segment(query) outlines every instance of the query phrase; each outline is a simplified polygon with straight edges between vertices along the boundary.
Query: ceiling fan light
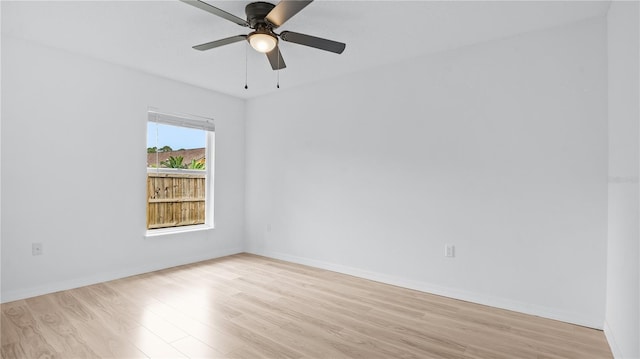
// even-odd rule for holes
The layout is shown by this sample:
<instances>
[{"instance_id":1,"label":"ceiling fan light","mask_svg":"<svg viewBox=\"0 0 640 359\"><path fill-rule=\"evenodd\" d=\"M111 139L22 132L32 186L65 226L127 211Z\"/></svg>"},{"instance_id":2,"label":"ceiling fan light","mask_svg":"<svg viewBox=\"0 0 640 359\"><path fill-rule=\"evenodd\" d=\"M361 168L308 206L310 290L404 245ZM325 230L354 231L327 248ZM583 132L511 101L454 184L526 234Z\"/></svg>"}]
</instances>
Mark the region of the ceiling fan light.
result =
<instances>
[{"instance_id":1,"label":"ceiling fan light","mask_svg":"<svg viewBox=\"0 0 640 359\"><path fill-rule=\"evenodd\" d=\"M249 42L252 47L257 51L263 53L267 53L273 50L276 46L278 41L276 37L272 35L265 33L252 33L249 37Z\"/></svg>"}]
</instances>

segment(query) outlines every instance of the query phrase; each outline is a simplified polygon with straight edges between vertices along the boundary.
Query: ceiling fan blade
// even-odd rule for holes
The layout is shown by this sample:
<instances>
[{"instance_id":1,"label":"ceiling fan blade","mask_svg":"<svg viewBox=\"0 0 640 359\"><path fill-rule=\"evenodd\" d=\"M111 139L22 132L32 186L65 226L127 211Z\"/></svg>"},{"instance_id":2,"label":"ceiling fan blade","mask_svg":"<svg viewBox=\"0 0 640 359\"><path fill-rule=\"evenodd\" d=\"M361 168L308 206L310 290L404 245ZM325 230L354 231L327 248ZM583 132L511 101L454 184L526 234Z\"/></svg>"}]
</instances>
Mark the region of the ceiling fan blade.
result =
<instances>
[{"instance_id":1,"label":"ceiling fan blade","mask_svg":"<svg viewBox=\"0 0 640 359\"><path fill-rule=\"evenodd\" d=\"M345 50L346 44L326 39L316 37L299 33L292 32L288 31L284 31L280 34L280 38L284 41L291 42L302 45L313 47L315 48L340 54Z\"/></svg>"},{"instance_id":2,"label":"ceiling fan blade","mask_svg":"<svg viewBox=\"0 0 640 359\"><path fill-rule=\"evenodd\" d=\"M295 15L305 7L310 4L314 0L282 0L267 14L266 19L267 21L276 27L282 26L285 22Z\"/></svg>"},{"instance_id":3,"label":"ceiling fan blade","mask_svg":"<svg viewBox=\"0 0 640 359\"><path fill-rule=\"evenodd\" d=\"M276 46L273 50L267 53L266 54L267 57L270 63L273 70L277 70L286 68L286 65L282 57L282 55L279 49L280 48Z\"/></svg>"},{"instance_id":4,"label":"ceiling fan blade","mask_svg":"<svg viewBox=\"0 0 640 359\"><path fill-rule=\"evenodd\" d=\"M247 21L234 15L199 0L179 0L188 4L218 16L242 26L246 27L250 26Z\"/></svg>"},{"instance_id":5,"label":"ceiling fan blade","mask_svg":"<svg viewBox=\"0 0 640 359\"><path fill-rule=\"evenodd\" d=\"M192 47L197 50L203 51L222 46L241 41L245 40L247 37L247 35L238 35L231 37L222 39L206 43L195 46Z\"/></svg>"}]
</instances>

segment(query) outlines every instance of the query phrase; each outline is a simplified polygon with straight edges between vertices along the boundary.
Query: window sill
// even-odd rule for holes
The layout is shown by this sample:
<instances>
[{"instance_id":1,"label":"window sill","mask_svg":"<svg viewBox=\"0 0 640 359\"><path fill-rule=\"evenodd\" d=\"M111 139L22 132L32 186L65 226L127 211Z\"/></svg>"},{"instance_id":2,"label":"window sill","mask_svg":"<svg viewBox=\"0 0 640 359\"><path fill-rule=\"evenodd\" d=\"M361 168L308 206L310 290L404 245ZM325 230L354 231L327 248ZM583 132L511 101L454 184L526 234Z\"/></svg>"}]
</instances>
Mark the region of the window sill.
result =
<instances>
[{"instance_id":1,"label":"window sill","mask_svg":"<svg viewBox=\"0 0 640 359\"><path fill-rule=\"evenodd\" d=\"M162 236L192 232L205 231L214 229L214 227L206 224L196 225L169 228L148 230L145 233L144 238L150 238Z\"/></svg>"}]
</instances>

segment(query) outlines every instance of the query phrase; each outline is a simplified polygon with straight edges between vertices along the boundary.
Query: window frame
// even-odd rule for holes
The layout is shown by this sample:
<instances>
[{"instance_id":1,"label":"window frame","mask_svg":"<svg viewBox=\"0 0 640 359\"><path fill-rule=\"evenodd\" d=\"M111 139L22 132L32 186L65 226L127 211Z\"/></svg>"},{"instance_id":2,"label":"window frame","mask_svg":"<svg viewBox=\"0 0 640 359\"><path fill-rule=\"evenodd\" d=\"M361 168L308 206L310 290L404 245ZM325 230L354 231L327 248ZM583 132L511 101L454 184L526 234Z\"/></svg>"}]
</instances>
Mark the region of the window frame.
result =
<instances>
[{"instance_id":1,"label":"window frame","mask_svg":"<svg viewBox=\"0 0 640 359\"><path fill-rule=\"evenodd\" d=\"M162 124L179 127L191 128L204 131L206 136L205 141L205 155L206 161L205 170L205 223L172 227L149 229L144 224L145 232L145 238L198 231L215 229L214 212L214 189L215 167L215 123L212 118L182 113L172 113L163 111L150 107L147 112L147 127L149 123ZM149 198L148 199L146 184L148 173L159 173L162 169L158 167L154 168L150 167L146 167L145 174L145 208L146 210ZM190 173L202 173L202 170L179 169L164 169L170 172L189 174ZM149 215L145 213L145 224Z\"/></svg>"}]
</instances>

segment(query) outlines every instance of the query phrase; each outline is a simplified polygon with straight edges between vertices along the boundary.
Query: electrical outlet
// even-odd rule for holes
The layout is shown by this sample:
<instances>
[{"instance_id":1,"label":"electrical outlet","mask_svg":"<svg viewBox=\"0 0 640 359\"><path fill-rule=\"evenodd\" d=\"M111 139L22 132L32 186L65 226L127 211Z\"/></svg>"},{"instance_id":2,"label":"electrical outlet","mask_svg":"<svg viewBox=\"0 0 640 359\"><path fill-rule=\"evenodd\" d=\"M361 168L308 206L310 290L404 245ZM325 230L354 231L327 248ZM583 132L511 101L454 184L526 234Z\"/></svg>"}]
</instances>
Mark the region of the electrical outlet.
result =
<instances>
[{"instance_id":1,"label":"electrical outlet","mask_svg":"<svg viewBox=\"0 0 640 359\"><path fill-rule=\"evenodd\" d=\"M450 244L446 244L448 245L445 245L445 257L455 257L455 246Z\"/></svg>"},{"instance_id":2,"label":"electrical outlet","mask_svg":"<svg viewBox=\"0 0 640 359\"><path fill-rule=\"evenodd\" d=\"M43 247L42 243L32 243L32 254L33 256L42 255L43 253Z\"/></svg>"}]
</instances>

